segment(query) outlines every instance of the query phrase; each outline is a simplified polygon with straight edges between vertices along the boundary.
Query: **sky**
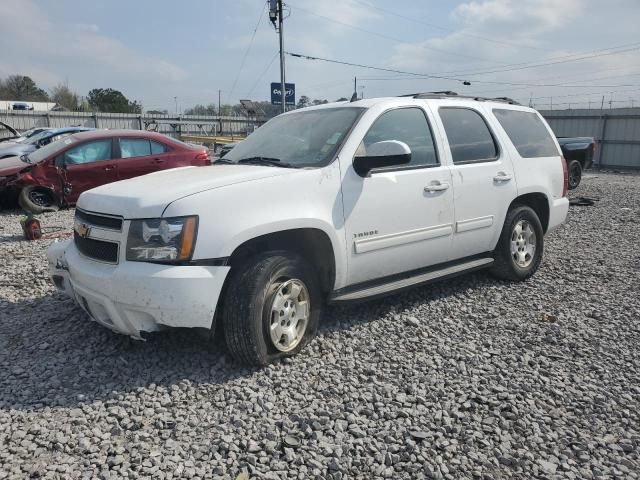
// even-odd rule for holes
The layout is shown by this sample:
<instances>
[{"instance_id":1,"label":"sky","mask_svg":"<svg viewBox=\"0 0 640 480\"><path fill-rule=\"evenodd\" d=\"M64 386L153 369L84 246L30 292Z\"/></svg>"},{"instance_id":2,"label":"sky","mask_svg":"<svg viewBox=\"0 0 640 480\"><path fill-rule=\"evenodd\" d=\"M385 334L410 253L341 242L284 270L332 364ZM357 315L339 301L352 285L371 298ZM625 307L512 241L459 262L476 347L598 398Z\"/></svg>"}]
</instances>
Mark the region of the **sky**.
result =
<instances>
[{"instance_id":1,"label":"sky","mask_svg":"<svg viewBox=\"0 0 640 480\"><path fill-rule=\"evenodd\" d=\"M539 108L600 107L604 95L605 107L640 106L640 0L395 0L341 0L337 2L286 0L285 51L402 72L382 71L286 56L286 80L296 84L296 95L332 101L353 94L355 76L358 80L358 93L367 97L398 95L417 92L451 90L462 94L511 97ZM268 100L270 82L279 82L278 37L268 19L266 5L263 0L191 0L183 2L164 0L0 0L3 46L0 50L0 77L18 73L31 76L43 89L65 82L82 96L93 88L117 88L130 99L140 101L145 109L183 110L196 104L217 103L220 89L223 103L236 103L239 99Z\"/></svg>"}]
</instances>

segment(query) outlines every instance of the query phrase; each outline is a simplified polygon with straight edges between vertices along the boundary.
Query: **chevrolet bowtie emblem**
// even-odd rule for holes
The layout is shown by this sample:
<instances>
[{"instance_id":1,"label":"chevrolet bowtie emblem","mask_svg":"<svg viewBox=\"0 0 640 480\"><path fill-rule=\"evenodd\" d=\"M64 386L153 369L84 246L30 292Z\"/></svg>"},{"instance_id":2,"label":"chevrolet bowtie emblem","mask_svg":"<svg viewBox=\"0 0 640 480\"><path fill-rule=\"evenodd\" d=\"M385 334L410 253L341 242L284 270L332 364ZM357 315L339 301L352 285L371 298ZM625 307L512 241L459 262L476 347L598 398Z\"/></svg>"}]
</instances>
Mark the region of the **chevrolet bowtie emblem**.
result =
<instances>
[{"instance_id":1,"label":"chevrolet bowtie emblem","mask_svg":"<svg viewBox=\"0 0 640 480\"><path fill-rule=\"evenodd\" d=\"M84 223L79 223L77 224L76 225L76 231L81 238L86 238L90 235L91 227Z\"/></svg>"}]
</instances>

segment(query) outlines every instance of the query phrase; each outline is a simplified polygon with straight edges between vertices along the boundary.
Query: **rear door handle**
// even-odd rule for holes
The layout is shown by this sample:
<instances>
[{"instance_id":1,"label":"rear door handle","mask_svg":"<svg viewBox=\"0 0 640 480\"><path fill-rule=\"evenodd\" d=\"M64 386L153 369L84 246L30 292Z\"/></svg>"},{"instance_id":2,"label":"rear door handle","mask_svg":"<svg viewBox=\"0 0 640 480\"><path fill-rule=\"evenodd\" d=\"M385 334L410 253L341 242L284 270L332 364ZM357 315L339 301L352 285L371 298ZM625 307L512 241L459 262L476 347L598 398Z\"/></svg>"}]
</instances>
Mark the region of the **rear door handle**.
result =
<instances>
[{"instance_id":1,"label":"rear door handle","mask_svg":"<svg viewBox=\"0 0 640 480\"><path fill-rule=\"evenodd\" d=\"M448 189L450 185L448 184L450 183L435 181L429 185L424 187L424 191L428 193L433 192L444 191Z\"/></svg>"},{"instance_id":2,"label":"rear door handle","mask_svg":"<svg viewBox=\"0 0 640 480\"><path fill-rule=\"evenodd\" d=\"M508 174L504 172L498 172L498 174L492 178L496 182L507 182L513 179L512 175Z\"/></svg>"},{"instance_id":3,"label":"rear door handle","mask_svg":"<svg viewBox=\"0 0 640 480\"><path fill-rule=\"evenodd\" d=\"M104 169L105 172L109 172L115 169L116 168L112 165L108 166L105 166Z\"/></svg>"},{"instance_id":4,"label":"rear door handle","mask_svg":"<svg viewBox=\"0 0 640 480\"><path fill-rule=\"evenodd\" d=\"M153 159L152 163L156 164L160 164L165 162L165 160L163 159L162 159L157 158Z\"/></svg>"}]
</instances>

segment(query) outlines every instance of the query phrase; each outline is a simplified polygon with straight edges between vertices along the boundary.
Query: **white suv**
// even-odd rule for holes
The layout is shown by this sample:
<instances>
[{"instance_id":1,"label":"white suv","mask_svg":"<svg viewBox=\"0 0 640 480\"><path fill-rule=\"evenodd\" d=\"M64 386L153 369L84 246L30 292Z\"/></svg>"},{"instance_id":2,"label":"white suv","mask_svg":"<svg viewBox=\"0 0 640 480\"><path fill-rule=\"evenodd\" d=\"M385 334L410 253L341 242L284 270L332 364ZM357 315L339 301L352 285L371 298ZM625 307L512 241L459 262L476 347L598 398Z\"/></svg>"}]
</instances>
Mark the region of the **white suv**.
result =
<instances>
[{"instance_id":1,"label":"white suv","mask_svg":"<svg viewBox=\"0 0 640 480\"><path fill-rule=\"evenodd\" d=\"M568 210L566 166L552 131L537 111L510 102L441 94L420 94L406 97L371 99L324 105L290 112L272 119L212 166L177 168L107 185L82 193L77 204L74 239L51 245L48 254L54 285L69 294L94 320L115 331L135 337L167 327L222 328L231 354L245 363L262 365L300 351L316 332L325 302L358 301L486 266L502 279L523 280L534 274L542 259L543 235L564 222Z\"/></svg>"}]
</instances>

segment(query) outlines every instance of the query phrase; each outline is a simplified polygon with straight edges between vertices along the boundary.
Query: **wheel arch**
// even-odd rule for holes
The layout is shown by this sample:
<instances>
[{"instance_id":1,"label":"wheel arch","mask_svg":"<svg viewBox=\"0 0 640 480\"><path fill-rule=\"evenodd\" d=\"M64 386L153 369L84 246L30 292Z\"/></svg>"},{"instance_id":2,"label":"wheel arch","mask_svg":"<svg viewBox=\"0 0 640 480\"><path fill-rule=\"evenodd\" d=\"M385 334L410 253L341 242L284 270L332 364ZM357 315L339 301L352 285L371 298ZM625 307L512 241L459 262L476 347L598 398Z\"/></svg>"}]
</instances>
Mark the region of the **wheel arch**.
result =
<instances>
[{"instance_id":1,"label":"wheel arch","mask_svg":"<svg viewBox=\"0 0 640 480\"><path fill-rule=\"evenodd\" d=\"M513 208L516 205L524 205L532 208L539 218L543 228L544 233L546 233L548 229L550 213L549 201L547 196L544 193L536 192L523 194L515 198L510 204L509 209Z\"/></svg>"},{"instance_id":2,"label":"wheel arch","mask_svg":"<svg viewBox=\"0 0 640 480\"><path fill-rule=\"evenodd\" d=\"M296 228L277 231L260 235L245 241L235 248L229 258L228 265L232 268L237 267L256 254L271 250L285 250L298 253L312 263L318 272L320 280L324 293L329 293L334 289L336 278L336 256L332 242L328 234L319 228Z\"/></svg>"}]
</instances>

